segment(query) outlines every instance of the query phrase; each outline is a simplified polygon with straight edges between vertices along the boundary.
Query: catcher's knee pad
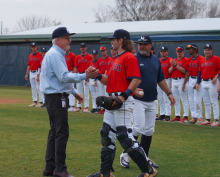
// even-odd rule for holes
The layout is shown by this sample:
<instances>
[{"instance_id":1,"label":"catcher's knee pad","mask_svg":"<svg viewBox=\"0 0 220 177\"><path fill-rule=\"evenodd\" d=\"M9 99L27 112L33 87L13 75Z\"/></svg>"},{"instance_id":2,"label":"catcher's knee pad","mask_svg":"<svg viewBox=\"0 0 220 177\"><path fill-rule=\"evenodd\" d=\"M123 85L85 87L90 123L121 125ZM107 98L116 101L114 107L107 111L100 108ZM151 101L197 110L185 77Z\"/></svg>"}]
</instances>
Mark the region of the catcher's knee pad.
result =
<instances>
[{"instance_id":1,"label":"catcher's knee pad","mask_svg":"<svg viewBox=\"0 0 220 177\"><path fill-rule=\"evenodd\" d=\"M115 156L115 148L114 150L104 147L102 147L101 150L101 166L100 173L103 174L103 177L110 177L110 172L113 171L114 173L114 170L112 166Z\"/></svg>"},{"instance_id":2,"label":"catcher's knee pad","mask_svg":"<svg viewBox=\"0 0 220 177\"><path fill-rule=\"evenodd\" d=\"M144 150L140 147L136 147L138 148L130 149L130 151L128 151L128 154L130 157L137 165L143 173L147 173L152 170L151 169L151 168L148 162L147 161L146 156Z\"/></svg>"},{"instance_id":3,"label":"catcher's knee pad","mask_svg":"<svg viewBox=\"0 0 220 177\"><path fill-rule=\"evenodd\" d=\"M133 131L129 129L128 131L127 128L124 126L119 126L117 127L116 128L117 132L116 133L117 138L121 145L125 150L129 150L133 145L134 144L132 138L131 140L128 136L128 133L127 132L130 131L129 133L130 133Z\"/></svg>"},{"instance_id":4,"label":"catcher's knee pad","mask_svg":"<svg viewBox=\"0 0 220 177\"><path fill-rule=\"evenodd\" d=\"M108 137L109 133L109 131L111 131L115 133L116 133L111 127L111 126L104 122L103 125L103 126L100 131L101 137L101 143L103 147L106 147L110 145L114 145L115 147L115 144L111 142L111 138Z\"/></svg>"}]
</instances>

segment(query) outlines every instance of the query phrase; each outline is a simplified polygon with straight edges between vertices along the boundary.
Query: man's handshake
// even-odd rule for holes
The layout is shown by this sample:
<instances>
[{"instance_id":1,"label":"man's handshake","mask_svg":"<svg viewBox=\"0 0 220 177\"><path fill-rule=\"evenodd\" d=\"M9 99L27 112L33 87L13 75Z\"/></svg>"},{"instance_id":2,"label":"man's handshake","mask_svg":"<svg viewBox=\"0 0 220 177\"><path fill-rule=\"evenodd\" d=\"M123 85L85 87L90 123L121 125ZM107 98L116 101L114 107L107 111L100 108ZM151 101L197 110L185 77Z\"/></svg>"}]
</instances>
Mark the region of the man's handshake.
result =
<instances>
[{"instance_id":1,"label":"man's handshake","mask_svg":"<svg viewBox=\"0 0 220 177\"><path fill-rule=\"evenodd\" d=\"M94 67L90 66L85 72L86 72L86 77L89 78L94 78L98 76L99 70Z\"/></svg>"}]
</instances>

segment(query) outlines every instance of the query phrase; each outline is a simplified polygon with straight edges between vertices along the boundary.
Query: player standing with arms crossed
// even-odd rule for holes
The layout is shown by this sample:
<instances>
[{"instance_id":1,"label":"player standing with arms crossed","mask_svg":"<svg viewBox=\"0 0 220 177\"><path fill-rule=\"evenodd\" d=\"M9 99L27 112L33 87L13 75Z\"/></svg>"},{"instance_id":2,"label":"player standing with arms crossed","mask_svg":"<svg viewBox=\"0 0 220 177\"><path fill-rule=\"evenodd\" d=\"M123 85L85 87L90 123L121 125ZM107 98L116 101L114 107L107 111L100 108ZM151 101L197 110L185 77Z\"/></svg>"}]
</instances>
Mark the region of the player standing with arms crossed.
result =
<instances>
[{"instance_id":1,"label":"player standing with arms crossed","mask_svg":"<svg viewBox=\"0 0 220 177\"><path fill-rule=\"evenodd\" d=\"M200 123L200 125L204 125L219 126L219 121L218 123L219 115L218 92L218 87L219 83L218 79L217 79L220 68L220 58L212 54L213 53L212 46L211 44L206 44L204 48L204 50L205 58L202 58L200 62L199 69L198 78L197 76L196 90L199 91L200 83L202 78L202 86L201 84L202 90L202 94L205 107L205 115L206 119L204 122ZM212 104L214 116L214 121L211 125L211 104Z\"/></svg>"},{"instance_id":2,"label":"player standing with arms crossed","mask_svg":"<svg viewBox=\"0 0 220 177\"><path fill-rule=\"evenodd\" d=\"M185 56L184 58L184 49L182 46L178 46L176 49L177 58L171 60L171 68L169 68L169 73L172 74L172 92L176 100L175 109L175 118L169 121L170 122L174 122L179 121L182 123L186 123L188 120L189 111L189 107L187 97L187 87L183 93L182 88L184 81L186 71L188 60ZM183 105L184 113L183 115L184 117L181 121L180 114L180 97Z\"/></svg>"},{"instance_id":3,"label":"player standing with arms crossed","mask_svg":"<svg viewBox=\"0 0 220 177\"><path fill-rule=\"evenodd\" d=\"M170 102L168 98L166 93L161 89L159 85L157 85L158 98L160 103L160 117L155 120L163 120L168 121L170 120L171 112L171 107ZM169 62L173 59L169 57L168 56L168 48L165 46L161 46L160 51L161 58L159 59L161 63L161 67L163 71L168 88L171 89L171 74L169 72L169 68L171 67L171 63Z\"/></svg>"},{"instance_id":4,"label":"player standing with arms crossed","mask_svg":"<svg viewBox=\"0 0 220 177\"><path fill-rule=\"evenodd\" d=\"M86 52L87 50L87 48L86 43L81 43L80 46L81 54L77 56L75 61L74 68L74 73L75 73L79 72L77 73L81 74L85 73L86 68L89 61L92 60L92 56ZM88 113L89 101L89 83L88 85L87 81L85 85L85 81L81 81L81 82L76 84L77 89L80 94L83 94L83 89L84 91L84 96L85 100L84 105L84 112ZM73 110L73 112L77 112L82 111L81 108L82 108L82 104L79 104L79 102L77 102L77 108Z\"/></svg>"},{"instance_id":5,"label":"player standing with arms crossed","mask_svg":"<svg viewBox=\"0 0 220 177\"><path fill-rule=\"evenodd\" d=\"M76 57L76 55L74 53L70 52L70 48L67 50L66 51L65 58L67 66L69 72L73 72L74 64ZM70 106L68 110L68 111L72 111L74 110L75 102L75 98L72 93L71 95L70 93L69 98L69 106Z\"/></svg>"},{"instance_id":6,"label":"player standing with arms crossed","mask_svg":"<svg viewBox=\"0 0 220 177\"><path fill-rule=\"evenodd\" d=\"M202 121L203 121L202 114L202 103L201 105L202 97L202 92L201 87L198 92L195 88L195 86L197 81L197 77L199 70L199 64L201 60L204 58L200 55L198 55L199 51L198 50L198 46L195 44L189 44L186 49L189 53L191 56L189 59L187 66L184 83L182 87L182 91L185 91L185 86L188 81L189 81L188 88L188 96L190 108L191 112L192 120L188 121L187 123L193 124L197 124Z\"/></svg>"},{"instance_id":7,"label":"player standing with arms crossed","mask_svg":"<svg viewBox=\"0 0 220 177\"><path fill-rule=\"evenodd\" d=\"M28 80L28 75L29 73L29 77L31 86L33 102L31 105L28 106L33 107L37 106L37 91L39 95L39 103L41 106L43 103L42 97L40 95L41 94L39 89L38 87L39 83L37 81L38 68L40 65L40 61L42 60L42 56L40 52L38 52L38 47L36 42L32 42L31 45L31 49L33 53L32 53L29 55L27 71L26 72L25 79Z\"/></svg>"},{"instance_id":8,"label":"player standing with arms crossed","mask_svg":"<svg viewBox=\"0 0 220 177\"><path fill-rule=\"evenodd\" d=\"M104 122L100 132L101 134L101 167L100 172L88 175L88 177L111 177L113 176L111 172L114 171L112 165L114 160L116 147L115 149L116 138L115 135L116 135L122 147L126 150L133 161L135 162L142 172L138 177L150 176L153 177L157 175L157 171L149 165L148 159L144 151L137 142L132 135L131 122L134 105L134 100L132 94L141 82L140 77L140 72L138 66L138 62L135 56L131 53L133 49L133 43L130 39L130 35L126 30L120 29L114 32L112 37L108 37L112 40L113 48L118 51L118 56L113 64L110 72L108 77L104 76L100 74L97 78L104 84L107 85L107 93L116 93L121 96L115 97L123 102L123 103L120 109L114 110L106 110L104 114ZM114 102L112 106L118 103ZM107 98L106 96L101 98Z\"/></svg>"}]
</instances>

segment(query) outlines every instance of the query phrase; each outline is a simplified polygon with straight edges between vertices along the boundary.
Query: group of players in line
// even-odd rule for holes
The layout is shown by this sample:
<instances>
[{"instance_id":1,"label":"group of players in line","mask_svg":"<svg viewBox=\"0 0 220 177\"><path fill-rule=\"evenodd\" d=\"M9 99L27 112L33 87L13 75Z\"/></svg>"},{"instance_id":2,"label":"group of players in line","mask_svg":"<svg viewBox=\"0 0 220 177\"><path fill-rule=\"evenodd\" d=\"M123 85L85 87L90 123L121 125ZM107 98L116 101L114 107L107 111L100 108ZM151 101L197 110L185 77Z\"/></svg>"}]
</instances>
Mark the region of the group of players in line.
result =
<instances>
[{"instance_id":1,"label":"group of players in line","mask_svg":"<svg viewBox=\"0 0 220 177\"><path fill-rule=\"evenodd\" d=\"M176 50L177 58L173 59L168 56L168 49L165 45L160 47L160 53L161 57L160 60L162 69L166 79L167 84L171 90L176 100L175 109L175 118L170 121L171 112L171 108L169 100L166 94L161 89L159 86L157 87L160 110L160 117L156 116L156 120L162 120L172 122L177 122L195 124L204 125L219 126L219 108L218 101L219 83L218 79L220 66L220 58L212 54L213 52L211 43L204 46L204 53L205 57L198 55L199 51L197 44L189 44L186 48L191 56L190 58L184 57L184 46L177 46ZM99 69L99 73L103 75L108 75L112 65L117 57L117 52L111 46L111 53L112 57L108 57L108 49L103 45L99 48L102 56L98 60L98 52L96 49L92 50L91 55L87 53L87 47L86 43L81 43L80 46L81 53L77 56L69 50L66 51L65 59L69 72L78 73L84 73L89 66L92 66ZM25 79L28 80L28 74L30 74L29 78L31 84L33 103L28 106L35 107L45 107L44 100L44 95L39 91L40 85L39 79L41 63L46 52L47 52L46 47L41 47L41 52L38 52L38 48L37 43L33 42L31 45L32 54L30 54L28 61L28 65ZM105 110L97 107L96 102L97 96L110 96L106 91L106 86L96 79L90 79L76 84L76 88L80 94L84 94L84 112L103 114ZM69 96L70 106L69 111L78 112L82 111L82 105L77 103L75 108L75 97L71 95ZM93 109L89 112L89 89L92 96ZM202 110L202 97L205 108L205 121L203 121ZM181 111L180 100L181 99L184 111L182 121L180 115ZM211 124L211 104L213 108L214 120ZM192 119L188 122L189 109L190 108ZM37 91L39 95L39 104L37 104ZM151 53L155 53L153 46L152 48ZM132 54L136 53L135 46ZM158 107L158 102L156 99L155 103Z\"/></svg>"}]
</instances>

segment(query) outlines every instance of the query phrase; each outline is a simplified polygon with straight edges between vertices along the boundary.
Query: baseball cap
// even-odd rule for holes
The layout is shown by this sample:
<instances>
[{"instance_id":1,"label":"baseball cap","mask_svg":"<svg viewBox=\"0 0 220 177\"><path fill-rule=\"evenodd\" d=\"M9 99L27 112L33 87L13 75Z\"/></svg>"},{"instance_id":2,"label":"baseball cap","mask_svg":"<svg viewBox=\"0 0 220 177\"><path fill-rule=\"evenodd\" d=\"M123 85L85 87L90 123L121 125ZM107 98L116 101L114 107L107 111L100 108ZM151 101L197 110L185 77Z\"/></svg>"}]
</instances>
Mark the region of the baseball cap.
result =
<instances>
[{"instance_id":1,"label":"baseball cap","mask_svg":"<svg viewBox=\"0 0 220 177\"><path fill-rule=\"evenodd\" d=\"M208 48L212 50L212 45L210 44L206 44L204 47L204 49Z\"/></svg>"},{"instance_id":2,"label":"baseball cap","mask_svg":"<svg viewBox=\"0 0 220 177\"><path fill-rule=\"evenodd\" d=\"M94 55L98 54L98 51L95 49L92 50L92 55Z\"/></svg>"},{"instance_id":3,"label":"baseball cap","mask_svg":"<svg viewBox=\"0 0 220 177\"><path fill-rule=\"evenodd\" d=\"M152 44L152 40L149 36L145 35L147 36L140 36L140 37L137 42L134 43L136 43L140 44L138 43Z\"/></svg>"},{"instance_id":4,"label":"baseball cap","mask_svg":"<svg viewBox=\"0 0 220 177\"><path fill-rule=\"evenodd\" d=\"M165 46L161 46L160 49L160 51L168 51L168 48Z\"/></svg>"},{"instance_id":5,"label":"baseball cap","mask_svg":"<svg viewBox=\"0 0 220 177\"><path fill-rule=\"evenodd\" d=\"M188 45L186 49L187 50L191 48L198 49L198 46L195 44L192 43Z\"/></svg>"},{"instance_id":6,"label":"baseball cap","mask_svg":"<svg viewBox=\"0 0 220 177\"><path fill-rule=\"evenodd\" d=\"M130 33L127 31L123 29L117 29L117 31L116 29L111 37L108 37L108 39L120 39L121 38L126 39L130 39Z\"/></svg>"},{"instance_id":7,"label":"baseball cap","mask_svg":"<svg viewBox=\"0 0 220 177\"><path fill-rule=\"evenodd\" d=\"M66 27L60 27L56 29L55 29L52 34L52 39L56 39L55 38L67 35L73 35L76 33L70 33Z\"/></svg>"},{"instance_id":8,"label":"baseball cap","mask_svg":"<svg viewBox=\"0 0 220 177\"><path fill-rule=\"evenodd\" d=\"M36 42L32 42L31 45L32 46L38 46Z\"/></svg>"},{"instance_id":9,"label":"baseball cap","mask_svg":"<svg viewBox=\"0 0 220 177\"><path fill-rule=\"evenodd\" d=\"M184 51L184 47L182 46L177 46L176 51L179 52Z\"/></svg>"},{"instance_id":10,"label":"baseball cap","mask_svg":"<svg viewBox=\"0 0 220 177\"><path fill-rule=\"evenodd\" d=\"M153 47L152 45L151 50L154 50L154 46Z\"/></svg>"},{"instance_id":11,"label":"baseball cap","mask_svg":"<svg viewBox=\"0 0 220 177\"><path fill-rule=\"evenodd\" d=\"M82 48L87 46L86 43L82 43L81 42L80 47L82 47Z\"/></svg>"},{"instance_id":12,"label":"baseball cap","mask_svg":"<svg viewBox=\"0 0 220 177\"><path fill-rule=\"evenodd\" d=\"M46 47L42 46L41 48L41 52L46 52L46 50L47 52Z\"/></svg>"},{"instance_id":13,"label":"baseball cap","mask_svg":"<svg viewBox=\"0 0 220 177\"><path fill-rule=\"evenodd\" d=\"M107 46L103 45L100 47L100 51L104 51L108 49L105 47Z\"/></svg>"}]
</instances>

